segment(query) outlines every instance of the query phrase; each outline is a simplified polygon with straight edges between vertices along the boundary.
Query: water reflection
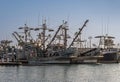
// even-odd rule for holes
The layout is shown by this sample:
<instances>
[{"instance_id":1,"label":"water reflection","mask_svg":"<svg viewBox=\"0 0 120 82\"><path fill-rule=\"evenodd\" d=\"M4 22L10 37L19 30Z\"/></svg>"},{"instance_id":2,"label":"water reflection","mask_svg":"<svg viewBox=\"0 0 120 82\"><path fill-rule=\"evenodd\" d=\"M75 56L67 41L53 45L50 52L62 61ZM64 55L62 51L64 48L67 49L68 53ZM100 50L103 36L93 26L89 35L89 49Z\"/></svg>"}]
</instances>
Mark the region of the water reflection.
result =
<instances>
[{"instance_id":1,"label":"water reflection","mask_svg":"<svg viewBox=\"0 0 120 82\"><path fill-rule=\"evenodd\" d=\"M104 64L100 65L56 65L40 66L25 66L13 67L9 67L1 66L0 69L0 82L120 82L120 65L118 64Z\"/></svg>"},{"instance_id":2,"label":"water reflection","mask_svg":"<svg viewBox=\"0 0 120 82\"><path fill-rule=\"evenodd\" d=\"M71 72L73 71L74 73L77 69L77 65L74 66L70 65L62 65L64 66L59 65L61 66L57 65L58 66L52 65L54 66L46 66L43 68L41 69L43 70L40 75L41 78L42 76L41 80L44 81L45 80L55 82L73 82L71 78L69 78L70 72L72 75L73 77L73 74L76 74Z\"/></svg>"}]
</instances>

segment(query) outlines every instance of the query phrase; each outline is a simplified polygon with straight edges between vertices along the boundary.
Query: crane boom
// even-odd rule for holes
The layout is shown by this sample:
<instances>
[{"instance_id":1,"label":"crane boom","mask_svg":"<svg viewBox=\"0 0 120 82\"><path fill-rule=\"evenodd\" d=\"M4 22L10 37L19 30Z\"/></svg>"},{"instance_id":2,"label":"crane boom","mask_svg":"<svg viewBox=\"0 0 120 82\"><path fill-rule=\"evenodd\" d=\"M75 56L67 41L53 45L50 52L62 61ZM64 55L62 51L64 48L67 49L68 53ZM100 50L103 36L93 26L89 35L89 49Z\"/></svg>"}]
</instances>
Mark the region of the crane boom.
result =
<instances>
[{"instance_id":1,"label":"crane boom","mask_svg":"<svg viewBox=\"0 0 120 82\"><path fill-rule=\"evenodd\" d=\"M48 48L54 40L58 33L62 27L62 25L60 25L58 29L50 42L47 47Z\"/></svg>"},{"instance_id":2,"label":"crane boom","mask_svg":"<svg viewBox=\"0 0 120 82\"><path fill-rule=\"evenodd\" d=\"M79 35L80 35L83 29L86 25L89 20L86 20L83 25L82 28L79 29L79 31L71 43L68 48L70 48L71 47L78 36Z\"/></svg>"},{"instance_id":3,"label":"crane boom","mask_svg":"<svg viewBox=\"0 0 120 82\"><path fill-rule=\"evenodd\" d=\"M12 34L19 43L19 40L15 34L13 32Z\"/></svg>"},{"instance_id":4,"label":"crane boom","mask_svg":"<svg viewBox=\"0 0 120 82\"><path fill-rule=\"evenodd\" d=\"M23 43L23 40L20 39L20 35L19 37L15 32L13 33L12 34L18 42L18 45L23 45L24 41Z\"/></svg>"},{"instance_id":5,"label":"crane boom","mask_svg":"<svg viewBox=\"0 0 120 82\"><path fill-rule=\"evenodd\" d=\"M24 42L20 36L17 32L14 32L19 38L21 42Z\"/></svg>"}]
</instances>

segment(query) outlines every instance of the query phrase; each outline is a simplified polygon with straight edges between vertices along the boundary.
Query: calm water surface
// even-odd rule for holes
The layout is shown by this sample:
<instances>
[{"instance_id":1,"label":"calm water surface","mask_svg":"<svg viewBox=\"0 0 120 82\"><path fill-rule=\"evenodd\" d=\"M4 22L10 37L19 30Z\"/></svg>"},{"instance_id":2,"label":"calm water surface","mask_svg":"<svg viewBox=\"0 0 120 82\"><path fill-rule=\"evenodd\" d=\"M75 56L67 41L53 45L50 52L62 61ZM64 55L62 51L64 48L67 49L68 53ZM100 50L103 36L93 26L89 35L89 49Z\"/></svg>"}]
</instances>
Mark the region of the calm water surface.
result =
<instances>
[{"instance_id":1,"label":"calm water surface","mask_svg":"<svg viewBox=\"0 0 120 82\"><path fill-rule=\"evenodd\" d=\"M0 66L0 82L120 82L120 64L105 64L95 65L92 64L88 65L56 65L40 66L20 66L16 67L10 66Z\"/></svg>"}]
</instances>

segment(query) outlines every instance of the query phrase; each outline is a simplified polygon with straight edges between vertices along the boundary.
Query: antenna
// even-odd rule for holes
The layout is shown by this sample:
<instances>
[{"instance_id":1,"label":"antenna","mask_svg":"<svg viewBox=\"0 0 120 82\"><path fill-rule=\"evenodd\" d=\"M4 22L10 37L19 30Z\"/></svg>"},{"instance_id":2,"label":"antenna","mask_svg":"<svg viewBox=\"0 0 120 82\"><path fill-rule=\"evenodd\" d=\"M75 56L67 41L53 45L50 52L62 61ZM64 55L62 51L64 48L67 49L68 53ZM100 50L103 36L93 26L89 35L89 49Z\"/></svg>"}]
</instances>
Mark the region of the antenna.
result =
<instances>
[{"instance_id":1,"label":"antenna","mask_svg":"<svg viewBox=\"0 0 120 82\"><path fill-rule=\"evenodd\" d=\"M64 23L64 20L61 21Z\"/></svg>"},{"instance_id":2,"label":"antenna","mask_svg":"<svg viewBox=\"0 0 120 82\"><path fill-rule=\"evenodd\" d=\"M109 34L109 16L107 19L107 34Z\"/></svg>"},{"instance_id":3,"label":"antenna","mask_svg":"<svg viewBox=\"0 0 120 82\"><path fill-rule=\"evenodd\" d=\"M46 17L43 17L42 15L42 24L46 24Z\"/></svg>"},{"instance_id":4,"label":"antenna","mask_svg":"<svg viewBox=\"0 0 120 82\"><path fill-rule=\"evenodd\" d=\"M47 23L49 27L50 25L50 19L49 16L47 21L49 21Z\"/></svg>"},{"instance_id":5,"label":"antenna","mask_svg":"<svg viewBox=\"0 0 120 82\"><path fill-rule=\"evenodd\" d=\"M67 24L69 27L69 14L67 17Z\"/></svg>"},{"instance_id":6,"label":"antenna","mask_svg":"<svg viewBox=\"0 0 120 82\"><path fill-rule=\"evenodd\" d=\"M45 17L44 24L46 24L46 19Z\"/></svg>"},{"instance_id":7,"label":"antenna","mask_svg":"<svg viewBox=\"0 0 120 82\"><path fill-rule=\"evenodd\" d=\"M44 17L42 15L42 25L44 22Z\"/></svg>"},{"instance_id":8,"label":"antenna","mask_svg":"<svg viewBox=\"0 0 120 82\"><path fill-rule=\"evenodd\" d=\"M102 32L101 32L103 36L103 16L101 22L102 20L101 24L102 22Z\"/></svg>"},{"instance_id":9,"label":"antenna","mask_svg":"<svg viewBox=\"0 0 120 82\"><path fill-rule=\"evenodd\" d=\"M38 16L38 26L40 26L40 13Z\"/></svg>"},{"instance_id":10,"label":"antenna","mask_svg":"<svg viewBox=\"0 0 120 82\"><path fill-rule=\"evenodd\" d=\"M28 22L28 20L26 16L25 24L29 23Z\"/></svg>"}]
</instances>

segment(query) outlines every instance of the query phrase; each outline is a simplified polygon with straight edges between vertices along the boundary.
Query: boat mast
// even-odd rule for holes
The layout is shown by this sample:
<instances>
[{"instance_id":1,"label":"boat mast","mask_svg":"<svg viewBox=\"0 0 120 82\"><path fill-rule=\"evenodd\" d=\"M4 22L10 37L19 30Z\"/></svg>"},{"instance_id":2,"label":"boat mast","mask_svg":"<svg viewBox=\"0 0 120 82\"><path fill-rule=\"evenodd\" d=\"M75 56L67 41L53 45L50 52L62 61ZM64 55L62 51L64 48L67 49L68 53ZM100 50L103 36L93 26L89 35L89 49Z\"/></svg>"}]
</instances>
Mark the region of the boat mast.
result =
<instances>
[{"instance_id":1,"label":"boat mast","mask_svg":"<svg viewBox=\"0 0 120 82\"><path fill-rule=\"evenodd\" d=\"M41 43L42 43L41 46L44 51L46 48L45 46L46 46L46 43L45 43L48 39L49 38L50 34L48 36L46 36L46 32L48 30L49 32L55 31L53 29L47 28L47 25L46 25L46 19L45 22L43 23L41 28L35 28L35 31L42 29L42 33L41 34L39 33L39 37L41 39ZM46 38L47 37L47 38Z\"/></svg>"},{"instance_id":2,"label":"boat mast","mask_svg":"<svg viewBox=\"0 0 120 82\"><path fill-rule=\"evenodd\" d=\"M64 27L63 25L64 33L64 49L68 48L67 47L67 33L68 27L67 29L68 25L67 27L67 22L68 21L64 22Z\"/></svg>"},{"instance_id":3,"label":"boat mast","mask_svg":"<svg viewBox=\"0 0 120 82\"><path fill-rule=\"evenodd\" d=\"M24 34L25 38L24 40L26 44L28 41L28 37L31 38L32 41L32 37L30 31L33 30L34 30L34 29L27 26L27 25L26 23L24 27L19 27L19 29L23 29L24 31L25 36Z\"/></svg>"},{"instance_id":4,"label":"boat mast","mask_svg":"<svg viewBox=\"0 0 120 82\"><path fill-rule=\"evenodd\" d=\"M46 22L42 25L43 29L43 37L42 42L43 40L42 44L43 46L43 50L45 50L45 40L46 30L47 26L46 28Z\"/></svg>"}]
</instances>

